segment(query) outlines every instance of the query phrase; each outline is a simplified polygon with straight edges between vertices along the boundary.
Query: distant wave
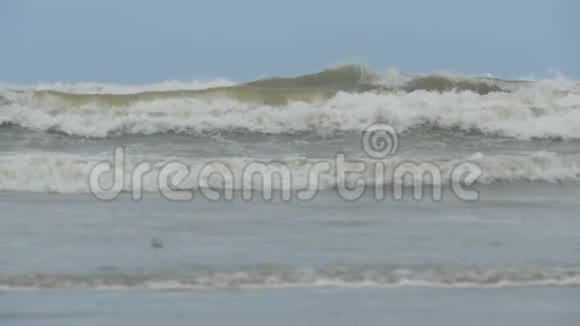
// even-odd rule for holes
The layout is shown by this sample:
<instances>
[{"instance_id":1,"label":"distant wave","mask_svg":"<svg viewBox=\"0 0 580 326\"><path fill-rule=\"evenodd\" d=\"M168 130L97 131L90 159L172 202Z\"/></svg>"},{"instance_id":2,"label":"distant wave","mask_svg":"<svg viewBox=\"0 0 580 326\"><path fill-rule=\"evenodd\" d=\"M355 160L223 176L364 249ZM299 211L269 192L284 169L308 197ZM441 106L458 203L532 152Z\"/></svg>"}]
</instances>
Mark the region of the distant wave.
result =
<instances>
[{"instance_id":1,"label":"distant wave","mask_svg":"<svg viewBox=\"0 0 580 326\"><path fill-rule=\"evenodd\" d=\"M216 270L209 268L201 268L183 273L99 273L86 275L45 274L0 274L0 291L84 290L227 290L270 289L280 288L345 287L357 288L366 287L410 287L483 288L545 286L580 286L580 268L528 268L449 269L443 268L428 269L398 268L383 266L357 266L349 267L341 266L322 268L299 269L283 266L254 266L232 270Z\"/></svg>"},{"instance_id":2,"label":"distant wave","mask_svg":"<svg viewBox=\"0 0 580 326\"><path fill-rule=\"evenodd\" d=\"M182 81L167 81L158 83L146 84L122 84L108 83L86 82L68 83L70 82L58 82L48 83L46 82L28 85L21 85L4 83L0 83L0 89L20 91L53 91L62 93L81 94L130 94L146 92L159 92L181 90L198 90L212 88L233 86L238 83L222 78L213 80L201 81L192 81L188 82Z\"/></svg>"},{"instance_id":3,"label":"distant wave","mask_svg":"<svg viewBox=\"0 0 580 326\"><path fill-rule=\"evenodd\" d=\"M0 157L0 191L10 191L48 193L89 193L88 179L92 168L98 163L112 158L104 156L88 157L84 155L47 152L14 154L8 157ZM449 185L451 181L451 173L458 164L471 161L481 167L483 172L478 180L479 184L490 184L500 182L576 183L580 181L580 154L561 154L540 152L536 153L513 155L484 155L480 153L458 159L430 159L425 161L435 165L441 172L441 185ZM160 169L170 162L177 161L184 163L190 170L190 174L177 186L182 189L198 191L200 187L199 174L203 167L209 163L219 161L229 168L235 179L233 184L223 185L218 178L211 186L220 189L251 189L255 191L262 191L264 186L259 180L243 181L243 170L252 162L264 162L262 160L249 158L208 158L204 159L152 156L128 156L125 170L126 174L125 191L131 190L131 172L138 163L144 160L153 164L153 171L143 177L143 187L145 192L159 192L158 182ZM292 175L291 183L280 184L278 180L273 180L271 185L264 185L275 190L305 190L309 184L309 173L315 163L330 162L331 171L321 174L316 189L321 191L335 189L337 185L336 162L332 160L301 158L288 158L265 162L283 164L289 168ZM384 178L377 179L374 173L375 160L362 160L367 166L365 173L351 175L344 181L350 186L355 186L359 176L363 178L367 187L386 186L397 184L412 185L414 181L393 178L392 172L404 159L393 158L382 162L387 171ZM203 172L224 171L220 166L214 165ZM268 174L272 167L265 165L258 170ZM422 184L433 184L438 182L427 179ZM110 175L104 177L103 182L110 182Z\"/></svg>"},{"instance_id":4,"label":"distant wave","mask_svg":"<svg viewBox=\"0 0 580 326\"><path fill-rule=\"evenodd\" d=\"M533 139L580 139L580 85L571 81L508 81L490 78L441 75L414 76L399 74L395 77L377 74L357 66L345 66L315 74L292 78L271 78L243 84L204 88L170 89L147 87L136 93L66 92L66 87L13 89L0 92L0 126L18 126L41 132L56 132L73 136L101 138L132 134L240 132L270 134L313 133L327 135L343 132L364 130L370 123L387 122L401 131L426 126L528 140Z\"/></svg>"}]
</instances>

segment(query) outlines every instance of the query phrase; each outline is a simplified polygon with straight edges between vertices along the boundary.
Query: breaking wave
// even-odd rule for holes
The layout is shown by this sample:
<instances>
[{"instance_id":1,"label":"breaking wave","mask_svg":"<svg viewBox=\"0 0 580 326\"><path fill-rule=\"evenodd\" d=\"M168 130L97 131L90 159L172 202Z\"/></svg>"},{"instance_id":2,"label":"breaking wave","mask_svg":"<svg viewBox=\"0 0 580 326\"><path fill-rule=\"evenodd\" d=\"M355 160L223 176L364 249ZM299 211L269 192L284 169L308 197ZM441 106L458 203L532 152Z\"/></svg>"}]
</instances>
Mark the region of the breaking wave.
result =
<instances>
[{"instance_id":1,"label":"breaking wave","mask_svg":"<svg viewBox=\"0 0 580 326\"><path fill-rule=\"evenodd\" d=\"M400 164L408 161L396 158L381 161L367 160L347 161L340 163L333 159L288 158L269 161L249 158L226 158L204 159L152 156L126 156L125 167L119 166L115 173L125 176L123 191L131 191L132 172L138 164L145 162L152 163L152 171L144 175L142 189L147 192L159 192L159 177L162 170L166 173L181 171L181 167L175 167L172 163L181 162L187 169L187 175L182 178L172 180L177 188L196 191L208 186L215 189L262 191L266 189L299 191L314 186L316 190L328 190L337 188L337 182L343 182L350 187L354 187L362 179L367 187L388 186L397 184L412 185L415 180L411 178L398 178L393 173ZM437 168L441 176L440 180L428 178L418 174L423 185L449 185L452 180L452 172L460 164L466 162L474 163L483 170L478 180L478 184L488 184L502 182L576 183L580 181L580 154L559 154L547 152L532 153L513 155L486 155L479 153L458 159L426 159L415 163L426 162ZM47 152L17 154L7 157L0 157L0 191L10 191L48 193L89 193L89 178L91 170L99 163L112 160L112 156L92 156ZM285 178L282 183L277 177L265 181L258 178L247 178L246 169L250 167L262 175L269 175L273 172L288 171L290 178ZM337 174L337 164L354 171L359 163L364 163L365 172L347 174L343 181ZM320 167L319 163L328 163L329 170L321 170L318 180L312 180L311 171ZM104 185L112 184L113 173L103 174L102 181ZM384 176L377 177L375 167L379 161L385 170ZM222 179L211 176L214 172L222 176L232 176L231 182L225 183Z\"/></svg>"},{"instance_id":2,"label":"breaking wave","mask_svg":"<svg viewBox=\"0 0 580 326\"><path fill-rule=\"evenodd\" d=\"M580 286L580 268L525 269L521 268L461 269L438 268L432 269L395 268L383 266L367 266L349 267L339 266L323 268L295 268L283 266L258 266L229 271L222 271L209 268L201 268L185 273L137 273L133 274L123 273L101 273L85 275L37 274L0 275L0 291L84 290L236 290L325 287L343 288L382 287L406 287L485 288L532 286Z\"/></svg>"},{"instance_id":3,"label":"breaking wave","mask_svg":"<svg viewBox=\"0 0 580 326\"><path fill-rule=\"evenodd\" d=\"M378 74L358 66L346 66L295 78L274 78L239 84L208 84L198 87L178 84L166 87L152 85L138 88L84 90L86 86L61 86L12 89L0 92L0 126L17 126L40 132L56 132L73 136L102 138L133 134L237 132L275 134L312 133L327 135L343 132L364 130L372 123L385 122L402 131L428 126L527 140L532 139L580 139L580 86L574 81L556 80L534 81L508 81L485 77L467 77L445 74L432 75Z\"/></svg>"}]
</instances>

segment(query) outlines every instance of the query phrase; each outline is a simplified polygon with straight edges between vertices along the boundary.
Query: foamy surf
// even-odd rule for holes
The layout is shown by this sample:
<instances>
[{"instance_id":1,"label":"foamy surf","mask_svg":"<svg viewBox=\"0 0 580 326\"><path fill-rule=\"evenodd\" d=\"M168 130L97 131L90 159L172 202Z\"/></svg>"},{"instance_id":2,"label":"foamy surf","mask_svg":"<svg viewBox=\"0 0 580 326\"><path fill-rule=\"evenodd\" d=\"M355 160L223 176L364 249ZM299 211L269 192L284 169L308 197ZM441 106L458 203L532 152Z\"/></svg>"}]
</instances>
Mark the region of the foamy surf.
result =
<instances>
[{"instance_id":1,"label":"foamy surf","mask_svg":"<svg viewBox=\"0 0 580 326\"><path fill-rule=\"evenodd\" d=\"M172 163L179 162L186 166L188 173L175 188L196 191L208 186L218 189L238 190L247 189L258 191L265 189L299 191L315 186L317 190L331 190L336 188L338 182L344 182L350 187L354 187L362 179L367 187L386 187L396 184L413 185L416 179L396 178L394 172L401 164L408 163L420 164L426 161L440 171L440 179L425 178L420 181L425 185L451 185L453 169L464 162L476 164L483 171L477 180L479 184L536 182L543 183L580 183L580 154L563 154L544 152L514 155L486 155L479 153L457 158L427 158L423 160L410 160L399 158L392 158L379 161L371 159L359 159L342 162L331 159L322 159L302 157L283 158L267 160L249 157L217 157L213 158L165 157L158 155L127 155L124 166L117 166L117 175L123 175L125 179L123 191L132 191L132 173L138 165L144 162L152 163L152 170L143 176L141 189L146 192L160 192L159 181L161 170L165 173L179 171L178 167L172 167ZM43 193L88 193L91 171L96 165L106 161L112 161L113 154L87 155L46 152L36 152L0 157L0 191L9 191ZM262 175L269 175L282 167L286 168L292 178L283 183L274 178L266 183L258 178L248 180L245 171L250 166ZM343 181L337 174L337 165L341 163L341 168L352 169L361 162L365 168L364 172L350 175ZM322 173L313 186L311 177L311 170L321 163L328 163L329 170ZM213 173L232 176L232 183L225 183L220 179L202 178ZM103 174L103 182L108 185L112 183L113 173ZM386 173L380 179L376 174L377 162ZM208 185L200 180L208 180Z\"/></svg>"},{"instance_id":2,"label":"foamy surf","mask_svg":"<svg viewBox=\"0 0 580 326\"><path fill-rule=\"evenodd\" d=\"M485 77L467 77L443 75L410 76L401 74L387 78L359 67L347 66L315 74L292 78L275 78L240 84L216 83L204 84L198 88L185 85L158 86L154 85L125 89L115 86L110 90L81 92L84 86L42 87L3 91L0 98L0 126L16 126L40 132L55 132L73 136L102 138L136 134L145 135L169 133L199 134L221 132L237 132L263 134L284 134L311 133L329 136L338 133L365 130L370 124L379 122L388 123L402 132L424 127L433 127L523 140L538 139L580 139L580 88L576 82L558 79L538 81L508 81Z\"/></svg>"},{"instance_id":3,"label":"foamy surf","mask_svg":"<svg viewBox=\"0 0 580 326\"><path fill-rule=\"evenodd\" d=\"M269 267L256 266L251 268L229 271L220 271L209 268L192 271L187 275L166 275L160 273L78 274L26 274L14 275L0 274L0 291L10 292L19 291L88 290L155 290L159 291L176 290L206 291L211 290L263 290L285 288L384 288L407 287L462 288L485 288L559 286L580 286L580 270L576 268L530 269L517 268L463 269L441 268L423 270L374 266L313 268Z\"/></svg>"}]
</instances>

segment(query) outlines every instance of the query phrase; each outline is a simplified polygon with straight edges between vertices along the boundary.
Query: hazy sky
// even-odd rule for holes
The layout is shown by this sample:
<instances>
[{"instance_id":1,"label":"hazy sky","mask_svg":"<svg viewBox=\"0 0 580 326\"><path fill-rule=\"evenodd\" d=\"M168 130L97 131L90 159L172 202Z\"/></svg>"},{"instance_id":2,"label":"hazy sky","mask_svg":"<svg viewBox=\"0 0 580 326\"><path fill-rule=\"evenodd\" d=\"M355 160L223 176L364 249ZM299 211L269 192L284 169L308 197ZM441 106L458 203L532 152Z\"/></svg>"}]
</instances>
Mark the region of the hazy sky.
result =
<instances>
[{"instance_id":1,"label":"hazy sky","mask_svg":"<svg viewBox=\"0 0 580 326\"><path fill-rule=\"evenodd\" d=\"M293 75L315 71L339 63L363 63L378 69L397 67L402 71L421 72L440 70L470 73L492 73L503 77L542 76L557 70L570 77L580 78L580 2L573 0L360 0L353 1L329 0L191 0L91 0L3 0L0 13L0 80L13 82L62 81L146 82L174 79L184 80L224 77L241 80L268 75Z\"/></svg>"}]
</instances>

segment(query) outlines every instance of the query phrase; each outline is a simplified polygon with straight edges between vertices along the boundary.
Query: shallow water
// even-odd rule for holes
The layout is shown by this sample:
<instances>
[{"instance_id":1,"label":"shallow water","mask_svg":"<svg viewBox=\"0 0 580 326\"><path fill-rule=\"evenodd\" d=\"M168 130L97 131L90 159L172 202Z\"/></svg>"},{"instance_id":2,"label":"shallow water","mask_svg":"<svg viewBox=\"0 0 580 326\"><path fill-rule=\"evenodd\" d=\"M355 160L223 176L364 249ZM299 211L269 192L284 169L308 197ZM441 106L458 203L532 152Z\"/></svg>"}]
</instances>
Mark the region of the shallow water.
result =
<instances>
[{"instance_id":1,"label":"shallow water","mask_svg":"<svg viewBox=\"0 0 580 326\"><path fill-rule=\"evenodd\" d=\"M580 288L567 289L543 287L539 288L499 289L434 289L430 288L382 289L322 289L231 292L86 292L19 293L0 296L0 319L3 325L213 325L291 325L301 324L324 325L424 325L427 320L430 325L515 325L538 326L549 325L576 326L580 318L580 312L577 307L580 300Z\"/></svg>"}]
</instances>

